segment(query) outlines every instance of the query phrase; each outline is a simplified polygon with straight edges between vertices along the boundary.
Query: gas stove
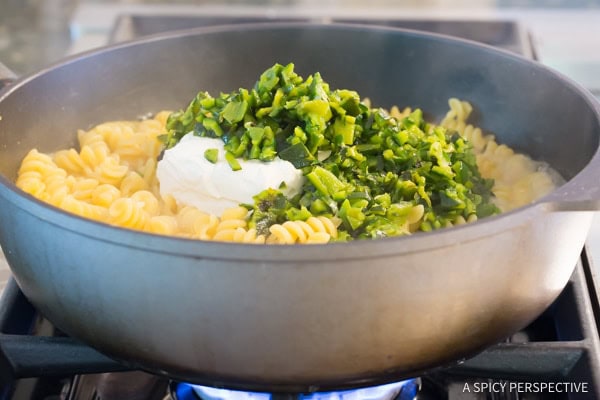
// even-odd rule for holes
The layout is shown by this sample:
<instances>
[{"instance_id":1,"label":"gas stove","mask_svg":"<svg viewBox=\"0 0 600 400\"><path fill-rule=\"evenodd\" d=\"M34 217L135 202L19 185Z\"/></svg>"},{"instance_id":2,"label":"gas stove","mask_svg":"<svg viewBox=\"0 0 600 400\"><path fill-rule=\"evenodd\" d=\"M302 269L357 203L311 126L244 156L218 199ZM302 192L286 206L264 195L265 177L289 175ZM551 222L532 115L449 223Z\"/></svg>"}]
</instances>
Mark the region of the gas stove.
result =
<instances>
[{"instance_id":1,"label":"gas stove","mask_svg":"<svg viewBox=\"0 0 600 400\"><path fill-rule=\"evenodd\" d=\"M143 399L176 400L259 399L263 400L294 399L312 400L323 399L331 400L500 399L600 399L600 339L598 334L600 319L599 289L588 249L584 249L570 281L555 302L537 319L524 329L474 357L398 382L387 382L381 386L365 388L342 388L335 392L289 393L260 393L233 391L222 388L202 387L184 382L177 382L141 371L133 371L60 332L29 303L11 278L0 300L0 399L87 400ZM318 22L335 23L376 24L437 32L479 41L535 58L534 48L527 33L520 24L510 21L400 19L362 18L320 18ZM235 17L228 15L182 15L128 14L118 16L109 36L109 42L117 42L169 30L228 23L284 21L315 21L291 15L275 17L255 15Z\"/></svg>"}]
</instances>

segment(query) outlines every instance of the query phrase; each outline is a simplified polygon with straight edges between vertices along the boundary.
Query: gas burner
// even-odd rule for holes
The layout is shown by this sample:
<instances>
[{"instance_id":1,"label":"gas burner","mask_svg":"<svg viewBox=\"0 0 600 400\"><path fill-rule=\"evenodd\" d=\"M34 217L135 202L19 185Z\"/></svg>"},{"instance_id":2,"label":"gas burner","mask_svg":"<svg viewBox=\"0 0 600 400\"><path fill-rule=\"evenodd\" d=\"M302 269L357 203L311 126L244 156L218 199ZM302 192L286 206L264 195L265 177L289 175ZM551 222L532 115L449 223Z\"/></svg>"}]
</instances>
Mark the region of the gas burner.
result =
<instances>
[{"instance_id":1,"label":"gas burner","mask_svg":"<svg viewBox=\"0 0 600 400\"><path fill-rule=\"evenodd\" d=\"M319 392L304 394L276 394L256 392L250 392L222 389L184 383L171 383L170 388L171 396L172 400L414 400L416 397L421 385L421 380L418 378L388 384L364 388L337 391Z\"/></svg>"}]
</instances>

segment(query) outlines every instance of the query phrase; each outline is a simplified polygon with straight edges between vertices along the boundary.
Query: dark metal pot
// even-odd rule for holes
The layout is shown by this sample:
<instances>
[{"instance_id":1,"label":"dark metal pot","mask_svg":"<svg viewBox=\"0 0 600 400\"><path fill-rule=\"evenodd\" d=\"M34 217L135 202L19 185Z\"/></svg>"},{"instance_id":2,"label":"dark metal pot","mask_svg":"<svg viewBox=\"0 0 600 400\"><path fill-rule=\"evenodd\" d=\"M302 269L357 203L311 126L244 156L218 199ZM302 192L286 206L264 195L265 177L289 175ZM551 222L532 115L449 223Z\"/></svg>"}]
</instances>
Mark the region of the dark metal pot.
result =
<instances>
[{"instance_id":1,"label":"dark metal pot","mask_svg":"<svg viewBox=\"0 0 600 400\"><path fill-rule=\"evenodd\" d=\"M0 202L0 242L19 285L32 303L63 331L130 365L195 382L238 387L293 389L367 384L403 377L471 355L527 325L557 297L567 282L582 248L591 220L600 199L599 110L594 98L566 78L534 62L492 48L435 35L399 30L352 26L292 24L222 27L165 35L87 53L22 79L0 94ZM478 124L497 135L498 140L552 165L568 182L531 206L465 226L392 239L309 246L262 246L205 242L158 236L108 226L62 212L24 194L13 185L20 159L34 146L47 153L74 144L76 130L107 120L127 119L158 110L182 108L201 89L215 93L252 85L259 73L276 62L294 62L302 76L317 71L335 88L352 88L381 106L408 105L426 110L432 119L441 119L450 97L466 99L477 107Z\"/></svg>"}]
</instances>

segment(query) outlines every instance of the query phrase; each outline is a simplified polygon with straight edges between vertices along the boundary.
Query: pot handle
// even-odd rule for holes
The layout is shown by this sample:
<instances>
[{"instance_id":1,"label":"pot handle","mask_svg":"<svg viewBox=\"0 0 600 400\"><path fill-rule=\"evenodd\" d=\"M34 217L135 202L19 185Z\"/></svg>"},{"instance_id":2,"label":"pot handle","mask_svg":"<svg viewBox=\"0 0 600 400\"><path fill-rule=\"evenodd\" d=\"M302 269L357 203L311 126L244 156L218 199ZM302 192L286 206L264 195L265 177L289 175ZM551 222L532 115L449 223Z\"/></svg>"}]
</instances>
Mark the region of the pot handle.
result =
<instances>
[{"instance_id":1,"label":"pot handle","mask_svg":"<svg viewBox=\"0 0 600 400\"><path fill-rule=\"evenodd\" d=\"M2 377L10 376L15 379L27 378L48 375L67 375L129 371L133 369L117 362L88 346L68 337L56 337L0 334L0 360L2 360Z\"/></svg>"},{"instance_id":2,"label":"pot handle","mask_svg":"<svg viewBox=\"0 0 600 400\"><path fill-rule=\"evenodd\" d=\"M0 61L0 90L6 86L7 86L17 79L17 75L7 67L3 64Z\"/></svg>"}]
</instances>

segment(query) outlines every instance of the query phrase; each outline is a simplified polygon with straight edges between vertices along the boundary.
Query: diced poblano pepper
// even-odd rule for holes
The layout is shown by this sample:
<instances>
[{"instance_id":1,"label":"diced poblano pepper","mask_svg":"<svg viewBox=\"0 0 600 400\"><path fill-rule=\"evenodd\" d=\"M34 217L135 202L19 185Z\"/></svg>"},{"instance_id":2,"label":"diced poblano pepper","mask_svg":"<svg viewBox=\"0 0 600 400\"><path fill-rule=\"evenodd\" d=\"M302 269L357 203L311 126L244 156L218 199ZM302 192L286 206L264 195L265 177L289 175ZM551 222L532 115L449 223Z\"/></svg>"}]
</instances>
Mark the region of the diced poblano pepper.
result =
<instances>
[{"instance_id":1,"label":"diced poblano pepper","mask_svg":"<svg viewBox=\"0 0 600 400\"><path fill-rule=\"evenodd\" d=\"M205 150L204 155L205 159L214 164L215 163L218 161L218 149L214 148L209 149Z\"/></svg>"},{"instance_id":2,"label":"diced poblano pepper","mask_svg":"<svg viewBox=\"0 0 600 400\"><path fill-rule=\"evenodd\" d=\"M341 181L331 172L317 165L310 173L306 175L307 179L311 182L320 193L326 196L332 196L346 189L346 185Z\"/></svg>"},{"instance_id":3,"label":"diced poblano pepper","mask_svg":"<svg viewBox=\"0 0 600 400\"><path fill-rule=\"evenodd\" d=\"M221 113L222 117L226 120L231 124L233 124L243 120L245 114L247 110L248 105L246 101L242 100L243 101L233 101L227 104Z\"/></svg>"},{"instance_id":4,"label":"diced poblano pepper","mask_svg":"<svg viewBox=\"0 0 600 400\"><path fill-rule=\"evenodd\" d=\"M337 118L336 117L333 127L335 134L341 136L341 142L346 145L351 145L354 141L354 136L355 122L356 118L349 115L341 116Z\"/></svg>"},{"instance_id":5,"label":"diced poblano pepper","mask_svg":"<svg viewBox=\"0 0 600 400\"><path fill-rule=\"evenodd\" d=\"M225 155L226 160L233 171L237 171L242 169L237 159L231 152L227 151L226 150Z\"/></svg>"}]
</instances>

